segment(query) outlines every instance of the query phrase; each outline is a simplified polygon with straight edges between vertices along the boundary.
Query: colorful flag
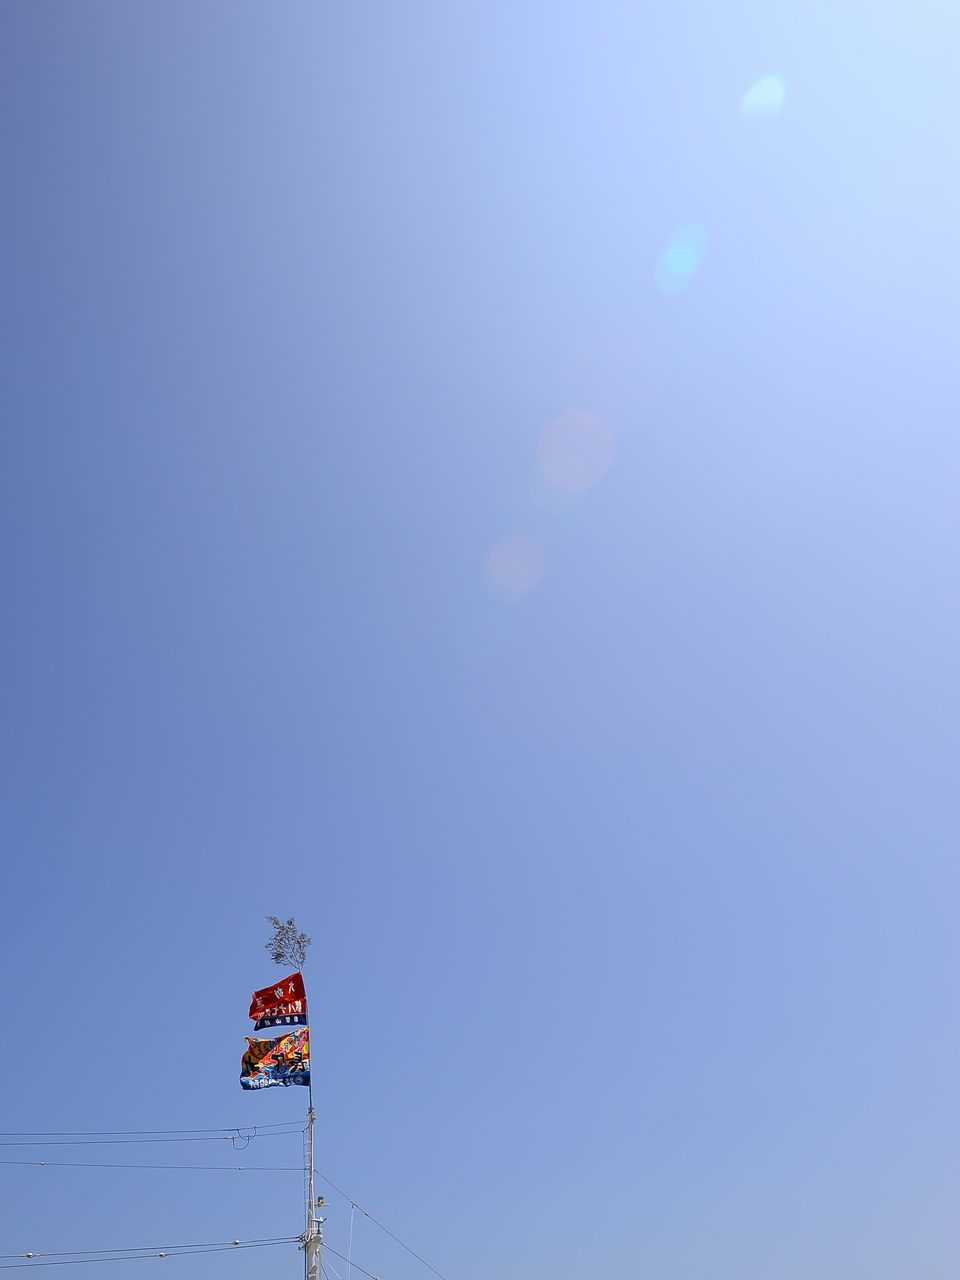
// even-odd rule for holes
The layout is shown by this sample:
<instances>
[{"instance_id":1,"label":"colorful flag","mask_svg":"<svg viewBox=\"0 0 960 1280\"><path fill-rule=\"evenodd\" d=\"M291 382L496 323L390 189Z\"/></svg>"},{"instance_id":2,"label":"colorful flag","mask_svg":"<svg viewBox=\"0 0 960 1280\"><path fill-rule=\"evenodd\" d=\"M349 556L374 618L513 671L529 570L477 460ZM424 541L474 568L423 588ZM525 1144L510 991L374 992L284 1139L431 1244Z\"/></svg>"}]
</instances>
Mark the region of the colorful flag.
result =
<instances>
[{"instance_id":1,"label":"colorful flag","mask_svg":"<svg viewBox=\"0 0 960 1280\"><path fill-rule=\"evenodd\" d=\"M255 1022L254 1030L283 1025L307 1025L307 1005L302 975L295 972L274 985L254 992L248 1014Z\"/></svg>"},{"instance_id":2,"label":"colorful flag","mask_svg":"<svg viewBox=\"0 0 960 1280\"><path fill-rule=\"evenodd\" d=\"M258 1039L246 1036L248 1048L243 1055L240 1078L241 1087L245 1089L256 1089L279 1085L310 1085L309 1029L304 1027L273 1039Z\"/></svg>"}]
</instances>

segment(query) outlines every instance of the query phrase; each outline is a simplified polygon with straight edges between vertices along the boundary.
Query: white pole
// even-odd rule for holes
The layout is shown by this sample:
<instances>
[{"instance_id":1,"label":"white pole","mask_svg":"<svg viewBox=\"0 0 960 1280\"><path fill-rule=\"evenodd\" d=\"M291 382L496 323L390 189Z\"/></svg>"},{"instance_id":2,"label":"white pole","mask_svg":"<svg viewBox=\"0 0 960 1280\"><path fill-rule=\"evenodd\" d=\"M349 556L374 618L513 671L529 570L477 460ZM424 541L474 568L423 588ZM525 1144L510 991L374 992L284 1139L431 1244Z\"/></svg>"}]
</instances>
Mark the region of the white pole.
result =
<instances>
[{"instance_id":1,"label":"white pole","mask_svg":"<svg viewBox=\"0 0 960 1280\"><path fill-rule=\"evenodd\" d=\"M316 1212L316 1202L314 1180L314 1149L315 1110L311 1100L308 1111L307 1152L307 1177L306 1181L307 1195L305 1243L305 1280L319 1280L320 1270L320 1249L322 1238Z\"/></svg>"},{"instance_id":2,"label":"white pole","mask_svg":"<svg viewBox=\"0 0 960 1280\"><path fill-rule=\"evenodd\" d=\"M304 1238L305 1270L305 1280L321 1280L320 1253L322 1242L322 1231L317 1216L315 1186L315 1123L316 1115L313 1103L312 1082L312 1058L310 1058L311 1065L308 1088L307 1166L306 1171L306 1226Z\"/></svg>"}]
</instances>

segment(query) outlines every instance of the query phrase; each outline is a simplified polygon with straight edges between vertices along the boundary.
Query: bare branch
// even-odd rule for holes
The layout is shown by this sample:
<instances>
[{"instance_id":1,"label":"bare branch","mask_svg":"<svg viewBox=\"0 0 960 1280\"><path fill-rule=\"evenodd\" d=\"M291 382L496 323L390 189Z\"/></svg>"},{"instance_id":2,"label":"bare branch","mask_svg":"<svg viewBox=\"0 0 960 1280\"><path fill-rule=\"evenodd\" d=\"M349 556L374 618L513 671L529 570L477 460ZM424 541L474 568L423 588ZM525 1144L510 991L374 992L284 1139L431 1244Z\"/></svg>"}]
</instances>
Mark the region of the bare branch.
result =
<instances>
[{"instance_id":1,"label":"bare branch","mask_svg":"<svg viewBox=\"0 0 960 1280\"><path fill-rule=\"evenodd\" d=\"M311 939L297 928L295 920L292 916L283 921L276 916L265 917L274 929L273 937L267 942L266 947L272 959L276 964L301 971L305 960L307 950L311 943Z\"/></svg>"}]
</instances>

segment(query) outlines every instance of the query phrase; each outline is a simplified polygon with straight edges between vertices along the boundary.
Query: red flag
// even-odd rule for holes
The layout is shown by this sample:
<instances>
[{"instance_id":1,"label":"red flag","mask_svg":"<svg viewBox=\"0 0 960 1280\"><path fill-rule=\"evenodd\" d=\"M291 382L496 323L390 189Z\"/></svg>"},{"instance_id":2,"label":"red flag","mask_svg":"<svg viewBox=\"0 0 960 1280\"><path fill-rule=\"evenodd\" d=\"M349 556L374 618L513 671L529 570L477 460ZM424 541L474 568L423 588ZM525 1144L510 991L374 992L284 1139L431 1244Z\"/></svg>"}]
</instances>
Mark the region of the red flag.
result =
<instances>
[{"instance_id":1,"label":"red flag","mask_svg":"<svg viewBox=\"0 0 960 1280\"><path fill-rule=\"evenodd\" d=\"M270 1018L302 1016L304 1021L307 1009L305 992L302 975L298 971L270 986L254 992L249 1011L249 1017L259 1024Z\"/></svg>"}]
</instances>

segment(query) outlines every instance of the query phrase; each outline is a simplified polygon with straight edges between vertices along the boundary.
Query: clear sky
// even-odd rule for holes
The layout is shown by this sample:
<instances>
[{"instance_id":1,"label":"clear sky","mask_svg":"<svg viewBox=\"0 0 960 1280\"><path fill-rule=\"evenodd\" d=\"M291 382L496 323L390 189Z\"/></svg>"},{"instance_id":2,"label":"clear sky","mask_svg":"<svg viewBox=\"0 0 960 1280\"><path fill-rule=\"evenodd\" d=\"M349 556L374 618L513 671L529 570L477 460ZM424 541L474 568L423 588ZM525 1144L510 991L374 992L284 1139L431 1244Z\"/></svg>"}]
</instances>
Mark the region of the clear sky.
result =
<instances>
[{"instance_id":1,"label":"clear sky","mask_svg":"<svg viewBox=\"0 0 960 1280\"><path fill-rule=\"evenodd\" d=\"M320 1126L318 1166L453 1280L540 1276L681 1280L953 1280L960 1264L957 978L958 326L957 13L951 0L631 3L530 0L291 3L6 0L0 61L2 197L3 986L8 1006L3 1131L221 1127L302 1117L305 1090L242 1094L237 1081L250 990L271 980L263 915L294 913L315 940L308 966ZM299 1174L0 1166L0 1253L226 1240L301 1230ZM299 1138L260 1138L241 1158L220 1144L5 1149L3 1158L297 1166ZM114 1280L165 1265L171 1280L298 1276L298 1254L248 1252L108 1268ZM364 1220L356 1226L355 1260L387 1280L430 1275ZM348 1213L333 1200L327 1239L345 1252Z\"/></svg>"}]
</instances>

